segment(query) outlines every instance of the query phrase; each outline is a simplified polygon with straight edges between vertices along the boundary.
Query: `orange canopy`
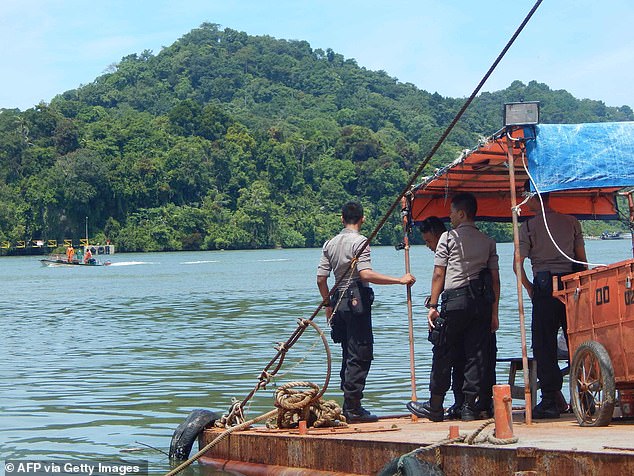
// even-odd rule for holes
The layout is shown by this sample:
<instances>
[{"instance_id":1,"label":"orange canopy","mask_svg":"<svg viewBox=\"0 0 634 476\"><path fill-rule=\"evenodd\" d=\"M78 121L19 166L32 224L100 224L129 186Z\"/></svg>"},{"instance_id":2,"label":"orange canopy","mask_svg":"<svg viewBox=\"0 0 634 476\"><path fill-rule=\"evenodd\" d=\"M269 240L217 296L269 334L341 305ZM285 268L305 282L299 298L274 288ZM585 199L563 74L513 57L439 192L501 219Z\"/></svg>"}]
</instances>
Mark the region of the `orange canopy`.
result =
<instances>
[{"instance_id":1,"label":"orange canopy","mask_svg":"<svg viewBox=\"0 0 634 476\"><path fill-rule=\"evenodd\" d=\"M508 156L508 143L512 144L512 148L515 171L515 186L518 204L523 201L522 194L525 182L528 177L525 167L528 163L524 141L518 139L524 138L524 128L516 128L508 138L505 129L484 140L476 149L463 151L459 158L447 166L436 171L413 189L411 212L413 224L417 225L426 217L434 215L444 219L448 218L450 200L453 195L460 192L472 192L478 200L477 221L512 221ZM550 203L552 208L562 213L573 215L581 219L618 219L618 212L616 207L615 192L623 187L581 189L550 192ZM520 220L532 215L525 205L521 210Z\"/></svg>"}]
</instances>

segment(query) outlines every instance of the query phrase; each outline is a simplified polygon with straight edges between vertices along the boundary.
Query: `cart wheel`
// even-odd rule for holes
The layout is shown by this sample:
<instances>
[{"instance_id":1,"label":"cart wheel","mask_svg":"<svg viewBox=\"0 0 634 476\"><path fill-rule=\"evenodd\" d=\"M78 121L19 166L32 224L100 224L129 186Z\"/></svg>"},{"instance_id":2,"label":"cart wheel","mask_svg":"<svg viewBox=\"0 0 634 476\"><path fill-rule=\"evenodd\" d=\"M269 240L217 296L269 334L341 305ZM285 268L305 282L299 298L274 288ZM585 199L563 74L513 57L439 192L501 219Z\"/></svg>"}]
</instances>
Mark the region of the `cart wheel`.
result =
<instances>
[{"instance_id":1,"label":"cart wheel","mask_svg":"<svg viewBox=\"0 0 634 476\"><path fill-rule=\"evenodd\" d=\"M615 384L613 367L606 349L599 343L595 341L586 341L579 346L574 354L571 366L570 377L570 388L572 408L578 421L581 426L607 426L611 421L615 404Z\"/></svg>"}]
</instances>

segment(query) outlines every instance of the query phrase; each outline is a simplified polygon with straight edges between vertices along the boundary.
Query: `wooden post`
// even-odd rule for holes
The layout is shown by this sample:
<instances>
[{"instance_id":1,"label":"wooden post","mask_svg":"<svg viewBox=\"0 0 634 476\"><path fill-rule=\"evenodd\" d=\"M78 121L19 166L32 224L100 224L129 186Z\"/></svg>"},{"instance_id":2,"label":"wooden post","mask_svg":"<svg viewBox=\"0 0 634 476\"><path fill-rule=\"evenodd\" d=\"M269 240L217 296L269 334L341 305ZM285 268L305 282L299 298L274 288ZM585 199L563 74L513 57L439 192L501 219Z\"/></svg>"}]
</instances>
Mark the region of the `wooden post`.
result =
<instances>
[{"instance_id":1,"label":"wooden post","mask_svg":"<svg viewBox=\"0 0 634 476\"><path fill-rule=\"evenodd\" d=\"M525 315L524 311L521 260L519 244L519 229L518 216L516 206L517 205L513 147L513 140L507 135L506 141L510 183L510 192L512 211L514 254L514 266L516 277L521 338L525 401L526 409L525 413L526 423L530 425L532 422L532 404L527 351L525 323Z\"/></svg>"},{"instance_id":2,"label":"wooden post","mask_svg":"<svg viewBox=\"0 0 634 476\"><path fill-rule=\"evenodd\" d=\"M413 316L411 289L411 285L408 284L406 288L407 298L408 321L409 339L410 366L411 380L411 401L417 401L416 389L415 366L414 341ZM405 272L410 274L409 237L409 199L404 196L401 200L404 236ZM412 413L411 420L414 422L418 421L418 417Z\"/></svg>"},{"instance_id":3,"label":"wooden post","mask_svg":"<svg viewBox=\"0 0 634 476\"><path fill-rule=\"evenodd\" d=\"M634 257L634 199L632 199L632 194L634 194L634 190L630 190L630 191L626 193L627 197L627 203L630 208L630 234L632 242L632 257Z\"/></svg>"}]
</instances>

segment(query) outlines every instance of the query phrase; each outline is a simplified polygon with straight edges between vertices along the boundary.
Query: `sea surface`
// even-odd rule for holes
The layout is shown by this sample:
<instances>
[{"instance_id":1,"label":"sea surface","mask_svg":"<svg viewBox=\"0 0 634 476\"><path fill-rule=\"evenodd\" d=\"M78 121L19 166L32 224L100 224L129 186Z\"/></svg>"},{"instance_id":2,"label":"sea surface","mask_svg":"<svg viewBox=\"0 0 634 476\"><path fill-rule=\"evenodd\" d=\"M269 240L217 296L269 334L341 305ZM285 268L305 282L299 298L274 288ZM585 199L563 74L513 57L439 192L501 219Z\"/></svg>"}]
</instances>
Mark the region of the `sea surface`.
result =
<instances>
[{"instance_id":1,"label":"sea surface","mask_svg":"<svg viewBox=\"0 0 634 476\"><path fill-rule=\"evenodd\" d=\"M286 340L296 328L296 319L309 317L319 302L315 275L320 249L294 249L286 250L113 254L111 267L41 267L37 257L0 257L0 459L148 460L151 475L169 471L167 453L174 430L196 407L225 412L234 398L242 400L255 386L261 371L275 355L275 344ZM369 377L364 405L378 414L404 414L411 392L405 289L401 286L374 286L376 295L373 317L375 336L375 357ZM327 372L324 346L311 328L290 351L278 377L264 390L257 391L248 408L247 418L272 410L275 384L307 380L323 386ZM412 290L415 327L416 379L419 399L426 398L431 355L426 328L424 296L428 294L433 254L421 245L411 249L411 268L418 280ZM501 325L498 334L499 357L521 355L515 279L512 270L512 243L498 244L502 280ZM631 257L631 240L587 241L588 258L595 263L611 263ZM396 275L404 273L404 252L391 247L372 247L373 266L376 271ZM342 401L337 382L341 348L331 343L333 374L325 397ZM220 474L193 466L183 474ZM498 382L505 382L507 369L499 367ZM323 312L314 322L326 329Z\"/></svg>"}]
</instances>

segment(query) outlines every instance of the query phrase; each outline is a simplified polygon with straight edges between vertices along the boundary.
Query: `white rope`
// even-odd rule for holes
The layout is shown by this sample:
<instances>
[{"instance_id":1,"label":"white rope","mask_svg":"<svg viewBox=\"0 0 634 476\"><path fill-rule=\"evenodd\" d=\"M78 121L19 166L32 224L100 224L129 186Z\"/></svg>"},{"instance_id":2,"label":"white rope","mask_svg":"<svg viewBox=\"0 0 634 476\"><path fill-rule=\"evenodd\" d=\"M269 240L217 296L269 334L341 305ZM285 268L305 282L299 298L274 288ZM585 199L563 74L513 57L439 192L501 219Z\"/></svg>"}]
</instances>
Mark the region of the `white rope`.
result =
<instances>
[{"instance_id":1,"label":"white rope","mask_svg":"<svg viewBox=\"0 0 634 476\"><path fill-rule=\"evenodd\" d=\"M570 261L577 264L595 267L603 267L608 266L605 264L593 263L577 260L567 255L558 245L552 235L546 217L546 212L541 194L533 178L528 169L525 159L525 154L522 149L522 164L527 175L535 190L541 205L541 210L546 230L551 241L560 254ZM524 204L532 197L529 196L521 203Z\"/></svg>"}]
</instances>

